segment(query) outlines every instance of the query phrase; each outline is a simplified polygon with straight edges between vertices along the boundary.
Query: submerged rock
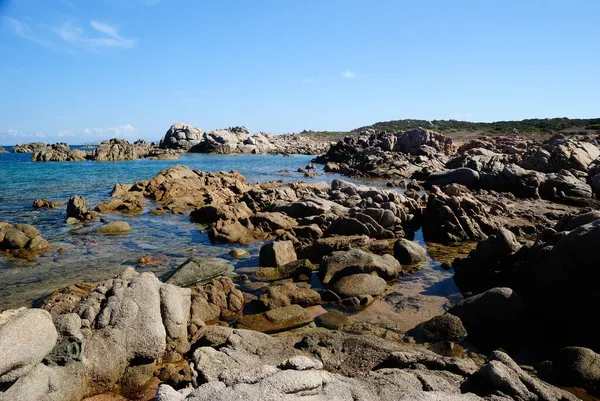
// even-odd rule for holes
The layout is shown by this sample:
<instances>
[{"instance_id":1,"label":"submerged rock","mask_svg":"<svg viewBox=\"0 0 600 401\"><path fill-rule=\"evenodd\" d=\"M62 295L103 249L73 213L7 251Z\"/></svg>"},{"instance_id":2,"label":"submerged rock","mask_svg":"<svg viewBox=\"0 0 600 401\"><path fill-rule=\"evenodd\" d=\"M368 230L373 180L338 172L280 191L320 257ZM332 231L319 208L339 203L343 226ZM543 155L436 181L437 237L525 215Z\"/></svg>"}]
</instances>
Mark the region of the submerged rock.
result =
<instances>
[{"instance_id":1,"label":"submerged rock","mask_svg":"<svg viewBox=\"0 0 600 401\"><path fill-rule=\"evenodd\" d=\"M294 304L255 315L247 315L240 318L237 322L237 327L241 329L253 330L269 334L289 330L295 328L304 326L312 322L313 318L305 309L298 305Z\"/></svg>"},{"instance_id":2,"label":"submerged rock","mask_svg":"<svg viewBox=\"0 0 600 401\"><path fill-rule=\"evenodd\" d=\"M191 257L174 271L167 274L163 278L166 283L184 287L190 286L197 283L206 283L214 278L225 274L233 270L233 266L226 259L207 257Z\"/></svg>"},{"instance_id":3,"label":"submerged rock","mask_svg":"<svg viewBox=\"0 0 600 401\"><path fill-rule=\"evenodd\" d=\"M345 314L336 311L332 311L318 316L315 320L315 322L318 326L327 328L333 330L338 330L350 323L350 319Z\"/></svg>"},{"instance_id":4,"label":"submerged rock","mask_svg":"<svg viewBox=\"0 0 600 401\"><path fill-rule=\"evenodd\" d=\"M50 201L46 199L35 199L32 206L33 208L38 209L44 208L53 209L60 205L60 202L56 201Z\"/></svg>"},{"instance_id":5,"label":"submerged rock","mask_svg":"<svg viewBox=\"0 0 600 401\"><path fill-rule=\"evenodd\" d=\"M102 226L97 229L96 232L101 234L108 235L112 235L127 234L132 230L130 226L127 222L117 221L116 222L112 222Z\"/></svg>"}]
</instances>

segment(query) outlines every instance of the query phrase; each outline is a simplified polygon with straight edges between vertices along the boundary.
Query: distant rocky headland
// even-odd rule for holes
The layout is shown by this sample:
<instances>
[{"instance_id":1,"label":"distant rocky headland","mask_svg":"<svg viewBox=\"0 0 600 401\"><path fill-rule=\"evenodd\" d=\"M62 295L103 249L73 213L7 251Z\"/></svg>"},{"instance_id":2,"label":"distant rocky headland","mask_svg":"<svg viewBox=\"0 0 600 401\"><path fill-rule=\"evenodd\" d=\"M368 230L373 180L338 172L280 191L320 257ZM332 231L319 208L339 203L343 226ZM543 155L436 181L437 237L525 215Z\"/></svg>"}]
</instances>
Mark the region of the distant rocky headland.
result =
<instances>
[{"instance_id":1,"label":"distant rocky headland","mask_svg":"<svg viewBox=\"0 0 600 401\"><path fill-rule=\"evenodd\" d=\"M176 123L171 126L159 144L141 140L131 143L126 140L117 138L103 141L94 150L88 151L77 149L71 149L67 143L45 144L40 142L19 144L14 147L13 153L33 153L32 161L82 161L86 160L105 161L114 161L135 160L141 158L164 160L170 160L177 159L181 153L246 154L281 154L285 155L298 154L316 155L325 152L332 143L326 138L316 138L301 134L291 134L273 135L262 133L251 135L247 127L234 127L211 131L205 131L199 128L181 123Z\"/></svg>"}]
</instances>

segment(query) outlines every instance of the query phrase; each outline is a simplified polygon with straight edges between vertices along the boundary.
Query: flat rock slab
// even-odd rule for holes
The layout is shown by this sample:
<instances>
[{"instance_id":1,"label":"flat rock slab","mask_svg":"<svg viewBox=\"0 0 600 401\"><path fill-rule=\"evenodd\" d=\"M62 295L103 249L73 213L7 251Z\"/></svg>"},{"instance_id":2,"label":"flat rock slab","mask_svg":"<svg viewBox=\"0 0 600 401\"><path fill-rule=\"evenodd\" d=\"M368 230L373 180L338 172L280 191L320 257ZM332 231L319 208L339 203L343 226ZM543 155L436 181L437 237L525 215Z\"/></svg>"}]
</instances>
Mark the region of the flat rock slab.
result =
<instances>
[{"instance_id":1,"label":"flat rock slab","mask_svg":"<svg viewBox=\"0 0 600 401\"><path fill-rule=\"evenodd\" d=\"M203 257L192 257L185 262L173 272L166 275L164 279L166 283L184 287L193 285L197 283L204 283L208 282L214 278L225 274L229 272L233 271L233 266L226 260L221 258Z\"/></svg>"},{"instance_id":2,"label":"flat rock slab","mask_svg":"<svg viewBox=\"0 0 600 401\"><path fill-rule=\"evenodd\" d=\"M269 334L288 330L307 325L313 321L311 314L299 305L294 304L289 306L268 311L260 314L244 316L239 319L237 323L237 328L258 331Z\"/></svg>"}]
</instances>

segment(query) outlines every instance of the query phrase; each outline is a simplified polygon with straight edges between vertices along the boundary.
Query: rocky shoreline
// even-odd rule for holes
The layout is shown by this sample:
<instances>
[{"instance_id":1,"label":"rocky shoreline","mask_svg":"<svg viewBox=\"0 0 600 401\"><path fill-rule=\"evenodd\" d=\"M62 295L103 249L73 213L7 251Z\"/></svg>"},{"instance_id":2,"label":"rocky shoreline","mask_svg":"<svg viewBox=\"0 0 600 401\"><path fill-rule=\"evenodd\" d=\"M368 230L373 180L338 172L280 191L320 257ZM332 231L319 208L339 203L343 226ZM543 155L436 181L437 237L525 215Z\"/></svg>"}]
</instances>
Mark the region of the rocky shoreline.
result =
<instances>
[{"instance_id":1,"label":"rocky shoreline","mask_svg":"<svg viewBox=\"0 0 600 401\"><path fill-rule=\"evenodd\" d=\"M479 138L456 147L451 138L422 128L401 133L367 133L341 141L315 160L329 171L407 181L405 192L353 184L337 178L331 184L302 182L249 184L238 171L209 173L178 166L167 168L150 180L114 186L112 200L89 211L82 197L72 197L67 204L67 217L83 221L95 220L101 213L141 213L147 198L159 204L151 213L159 220L164 213L185 214L217 244L246 244L262 241L257 268L241 272L224 259L194 257L163 277L127 268L114 278L92 286L71 286L42 299L37 308L4 311L0 316L0 400L156 399L166 401L245 398L249 400L576 400L600 395L600 347L588 310L595 305L598 261L593 246L598 243L600 214L597 210L600 151L596 138L554 137L542 143L519 137ZM444 262L465 298L405 325L406 329L390 329L357 336L345 312L380 307L380 301L400 279L425 267L427 251L411 239L420 229L426 242L444 244L478 241L471 252ZM226 143L214 139L223 132L198 133L185 126L174 125L159 146L177 151L244 152L264 151L261 145L246 143L247 130L232 128ZM1 244L21 236L25 249L32 240L23 227L0 225Z\"/></svg>"}]
</instances>

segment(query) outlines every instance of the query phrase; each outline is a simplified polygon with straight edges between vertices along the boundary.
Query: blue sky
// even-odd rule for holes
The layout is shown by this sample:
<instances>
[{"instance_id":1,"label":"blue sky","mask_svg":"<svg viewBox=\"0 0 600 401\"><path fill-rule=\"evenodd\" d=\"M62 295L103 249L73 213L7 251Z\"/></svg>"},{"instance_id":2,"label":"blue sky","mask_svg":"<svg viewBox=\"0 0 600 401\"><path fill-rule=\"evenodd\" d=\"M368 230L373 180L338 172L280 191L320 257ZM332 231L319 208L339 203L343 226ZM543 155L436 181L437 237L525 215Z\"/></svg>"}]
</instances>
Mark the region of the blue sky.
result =
<instances>
[{"instance_id":1,"label":"blue sky","mask_svg":"<svg viewBox=\"0 0 600 401\"><path fill-rule=\"evenodd\" d=\"M244 125L254 132L280 133L304 130L347 130L379 121L407 118L488 121L542 117L598 117L600 113L600 1L592 0L415 1L293 0L0 0L0 146L30 141L82 143L113 137L159 139L173 122L181 121L207 129Z\"/></svg>"}]
</instances>

